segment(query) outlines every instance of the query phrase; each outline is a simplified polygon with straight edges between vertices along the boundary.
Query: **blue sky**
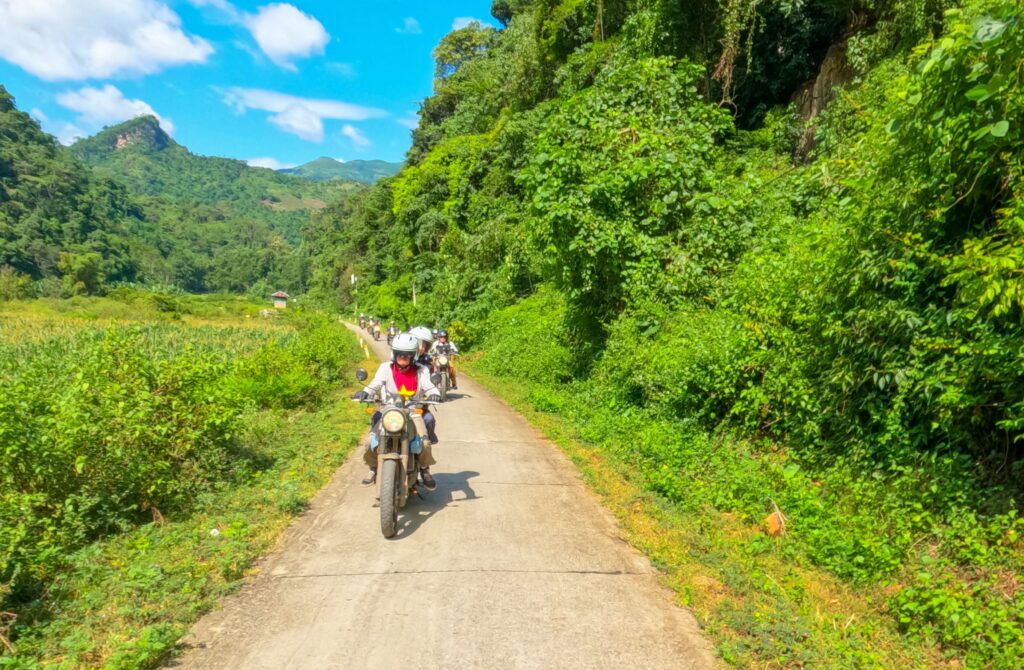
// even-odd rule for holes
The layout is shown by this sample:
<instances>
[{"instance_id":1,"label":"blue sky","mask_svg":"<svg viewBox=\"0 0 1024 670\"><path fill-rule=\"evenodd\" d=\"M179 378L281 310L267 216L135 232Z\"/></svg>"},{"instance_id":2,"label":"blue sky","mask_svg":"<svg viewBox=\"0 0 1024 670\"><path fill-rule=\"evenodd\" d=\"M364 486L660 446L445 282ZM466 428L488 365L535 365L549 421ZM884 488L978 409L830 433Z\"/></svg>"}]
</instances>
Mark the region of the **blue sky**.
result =
<instances>
[{"instance_id":1,"label":"blue sky","mask_svg":"<svg viewBox=\"0 0 1024 670\"><path fill-rule=\"evenodd\" d=\"M433 66L431 50L446 33L475 19L496 27L489 13L490 0L344 2L323 0L276 2L240 0L0 0L0 82L15 96L19 108L30 113L64 142L143 113L155 113L176 140L196 153L231 157L276 166L299 164L323 155L347 160L376 158L399 161L408 148L419 102L431 92Z\"/></svg>"}]
</instances>

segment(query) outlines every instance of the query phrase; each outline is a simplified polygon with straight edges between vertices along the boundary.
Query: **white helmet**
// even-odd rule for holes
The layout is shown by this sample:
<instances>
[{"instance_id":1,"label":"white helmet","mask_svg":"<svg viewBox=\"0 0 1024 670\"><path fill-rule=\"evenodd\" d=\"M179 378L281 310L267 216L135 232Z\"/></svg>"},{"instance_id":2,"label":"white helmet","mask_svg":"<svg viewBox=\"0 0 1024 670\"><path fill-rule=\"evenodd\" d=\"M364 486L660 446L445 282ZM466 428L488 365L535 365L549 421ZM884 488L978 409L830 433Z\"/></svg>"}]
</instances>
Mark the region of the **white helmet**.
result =
<instances>
[{"instance_id":1,"label":"white helmet","mask_svg":"<svg viewBox=\"0 0 1024 670\"><path fill-rule=\"evenodd\" d=\"M428 347L433 344L433 337L430 330L422 326L413 327L408 333L413 336L418 340L425 342Z\"/></svg>"},{"instance_id":2,"label":"white helmet","mask_svg":"<svg viewBox=\"0 0 1024 670\"><path fill-rule=\"evenodd\" d=\"M391 347L391 359L394 363L399 354L405 354L409 355L415 360L418 353L418 339L411 334L407 333L401 333L394 337Z\"/></svg>"}]
</instances>

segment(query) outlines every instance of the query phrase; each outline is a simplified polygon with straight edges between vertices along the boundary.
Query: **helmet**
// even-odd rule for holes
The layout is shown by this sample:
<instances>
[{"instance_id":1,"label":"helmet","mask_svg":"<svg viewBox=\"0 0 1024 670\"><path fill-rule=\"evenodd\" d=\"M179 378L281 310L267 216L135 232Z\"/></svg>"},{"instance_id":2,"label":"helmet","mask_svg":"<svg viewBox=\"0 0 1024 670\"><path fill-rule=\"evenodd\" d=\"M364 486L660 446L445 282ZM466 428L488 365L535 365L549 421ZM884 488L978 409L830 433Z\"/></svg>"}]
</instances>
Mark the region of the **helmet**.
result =
<instances>
[{"instance_id":1,"label":"helmet","mask_svg":"<svg viewBox=\"0 0 1024 670\"><path fill-rule=\"evenodd\" d=\"M429 346L433 343L433 337L430 330L422 326L418 326L410 329L409 334L413 336L417 339L424 342Z\"/></svg>"},{"instance_id":2,"label":"helmet","mask_svg":"<svg viewBox=\"0 0 1024 670\"><path fill-rule=\"evenodd\" d=\"M441 337L448 338L448 333L447 331L442 329L442 330L438 331L437 335L439 339Z\"/></svg>"},{"instance_id":3,"label":"helmet","mask_svg":"<svg viewBox=\"0 0 1024 670\"><path fill-rule=\"evenodd\" d=\"M412 335L408 333L402 333L394 337L391 347L392 353L391 359L393 363L399 354L406 354L415 359L418 352L418 340Z\"/></svg>"}]
</instances>

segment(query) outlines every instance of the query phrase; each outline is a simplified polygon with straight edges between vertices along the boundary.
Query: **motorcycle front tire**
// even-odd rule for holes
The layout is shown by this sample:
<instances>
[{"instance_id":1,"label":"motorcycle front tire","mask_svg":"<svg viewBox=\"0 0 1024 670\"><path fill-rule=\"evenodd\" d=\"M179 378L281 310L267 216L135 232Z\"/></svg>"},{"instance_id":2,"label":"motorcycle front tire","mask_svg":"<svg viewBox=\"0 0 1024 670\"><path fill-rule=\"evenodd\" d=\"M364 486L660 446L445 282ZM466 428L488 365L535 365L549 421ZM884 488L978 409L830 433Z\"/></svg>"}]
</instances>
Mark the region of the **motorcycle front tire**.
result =
<instances>
[{"instance_id":1,"label":"motorcycle front tire","mask_svg":"<svg viewBox=\"0 0 1024 670\"><path fill-rule=\"evenodd\" d=\"M450 385L449 373L443 372L445 373L441 373L441 379L439 387L441 399L442 402L446 402L448 398L448 393Z\"/></svg>"},{"instance_id":2,"label":"motorcycle front tire","mask_svg":"<svg viewBox=\"0 0 1024 670\"><path fill-rule=\"evenodd\" d=\"M398 502L401 484L399 480L398 461L390 459L384 461L380 470L381 484L381 497L379 507L382 533L385 538L392 538L397 532L397 522Z\"/></svg>"}]
</instances>

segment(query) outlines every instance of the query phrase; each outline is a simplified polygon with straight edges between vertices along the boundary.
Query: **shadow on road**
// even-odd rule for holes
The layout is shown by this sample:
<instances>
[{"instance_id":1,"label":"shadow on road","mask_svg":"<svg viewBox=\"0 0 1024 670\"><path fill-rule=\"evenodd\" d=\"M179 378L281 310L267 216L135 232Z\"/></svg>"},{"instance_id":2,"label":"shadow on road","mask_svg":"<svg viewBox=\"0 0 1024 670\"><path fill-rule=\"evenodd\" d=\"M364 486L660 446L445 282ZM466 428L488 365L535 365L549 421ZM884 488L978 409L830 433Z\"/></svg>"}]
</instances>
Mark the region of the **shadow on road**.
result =
<instances>
[{"instance_id":1,"label":"shadow on road","mask_svg":"<svg viewBox=\"0 0 1024 670\"><path fill-rule=\"evenodd\" d=\"M479 499L469 482L471 478L479 476L480 472L472 471L465 471L458 473L433 473L438 487L433 493L423 493L423 500L419 500L414 496L399 517L399 527L395 539L406 537L414 533L421 525L438 512L453 503ZM456 495L461 492L462 496Z\"/></svg>"}]
</instances>

